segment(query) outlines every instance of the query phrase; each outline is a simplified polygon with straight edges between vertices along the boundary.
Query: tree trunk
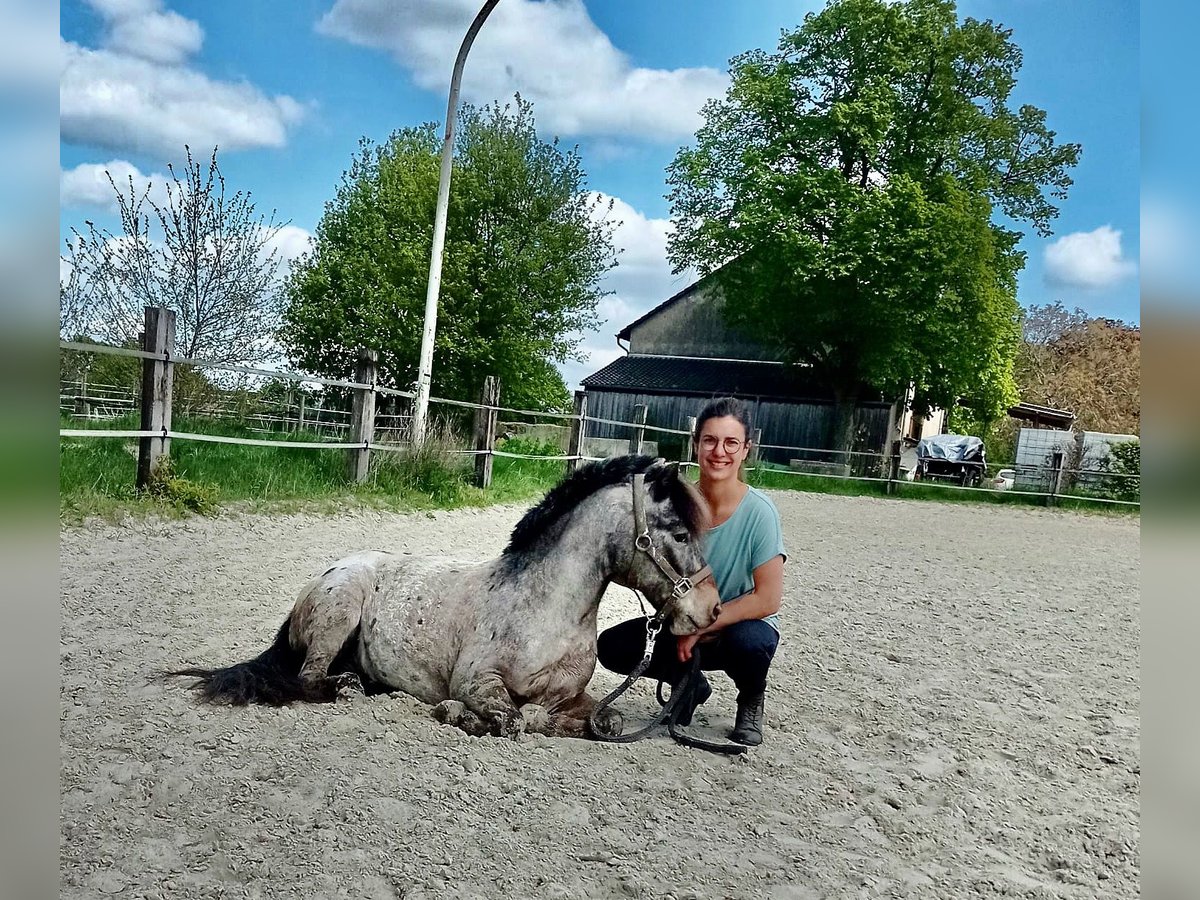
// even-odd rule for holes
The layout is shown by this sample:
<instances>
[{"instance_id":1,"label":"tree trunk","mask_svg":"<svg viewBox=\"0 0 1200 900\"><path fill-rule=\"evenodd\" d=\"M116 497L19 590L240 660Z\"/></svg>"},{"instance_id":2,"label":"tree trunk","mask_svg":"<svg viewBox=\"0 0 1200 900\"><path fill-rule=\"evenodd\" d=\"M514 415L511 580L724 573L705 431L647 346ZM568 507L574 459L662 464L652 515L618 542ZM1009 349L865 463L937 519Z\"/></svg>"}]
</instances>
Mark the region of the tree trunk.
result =
<instances>
[{"instance_id":1,"label":"tree trunk","mask_svg":"<svg viewBox=\"0 0 1200 900\"><path fill-rule=\"evenodd\" d=\"M834 385L834 403L829 445L832 450L839 451L833 454L832 461L844 466L849 473L853 459L848 453L853 449L855 412L859 393L857 388L845 385Z\"/></svg>"}]
</instances>

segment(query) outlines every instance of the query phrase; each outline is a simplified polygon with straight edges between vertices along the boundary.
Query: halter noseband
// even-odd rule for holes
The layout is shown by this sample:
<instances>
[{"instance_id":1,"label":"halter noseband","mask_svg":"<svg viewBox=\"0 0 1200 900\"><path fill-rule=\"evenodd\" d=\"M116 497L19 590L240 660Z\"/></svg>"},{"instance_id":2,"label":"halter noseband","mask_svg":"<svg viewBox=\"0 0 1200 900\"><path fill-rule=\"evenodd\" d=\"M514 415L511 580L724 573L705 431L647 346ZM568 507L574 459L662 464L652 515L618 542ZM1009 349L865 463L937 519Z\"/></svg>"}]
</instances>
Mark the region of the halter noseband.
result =
<instances>
[{"instance_id":1,"label":"halter noseband","mask_svg":"<svg viewBox=\"0 0 1200 900\"><path fill-rule=\"evenodd\" d=\"M645 473L638 473L633 476L633 509L635 529L635 549L649 556L672 585L671 597L654 616L647 616L648 652L652 652L653 641L669 613L699 584L714 576L710 566L706 564L690 576L681 576L665 556L654 546L647 524L644 501L644 491Z\"/></svg>"}]
</instances>

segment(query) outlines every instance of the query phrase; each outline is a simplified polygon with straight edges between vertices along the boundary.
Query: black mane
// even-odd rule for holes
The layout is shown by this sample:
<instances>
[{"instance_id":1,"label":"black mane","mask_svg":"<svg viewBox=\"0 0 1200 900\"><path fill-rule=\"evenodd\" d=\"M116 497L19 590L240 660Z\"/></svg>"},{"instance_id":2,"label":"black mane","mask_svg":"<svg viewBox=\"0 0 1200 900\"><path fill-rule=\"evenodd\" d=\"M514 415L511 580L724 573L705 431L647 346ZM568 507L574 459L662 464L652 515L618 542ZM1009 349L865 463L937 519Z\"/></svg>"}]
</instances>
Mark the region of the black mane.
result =
<instances>
[{"instance_id":1,"label":"black mane","mask_svg":"<svg viewBox=\"0 0 1200 900\"><path fill-rule=\"evenodd\" d=\"M504 555L513 555L532 549L555 523L598 490L613 485L631 482L634 474L645 473L652 499L658 503L669 497L673 506L693 536L698 536L705 525L706 512L693 491L679 477L677 467L656 464L654 457L642 455L626 455L586 464L564 479L547 493L541 502L526 513L514 528Z\"/></svg>"}]
</instances>

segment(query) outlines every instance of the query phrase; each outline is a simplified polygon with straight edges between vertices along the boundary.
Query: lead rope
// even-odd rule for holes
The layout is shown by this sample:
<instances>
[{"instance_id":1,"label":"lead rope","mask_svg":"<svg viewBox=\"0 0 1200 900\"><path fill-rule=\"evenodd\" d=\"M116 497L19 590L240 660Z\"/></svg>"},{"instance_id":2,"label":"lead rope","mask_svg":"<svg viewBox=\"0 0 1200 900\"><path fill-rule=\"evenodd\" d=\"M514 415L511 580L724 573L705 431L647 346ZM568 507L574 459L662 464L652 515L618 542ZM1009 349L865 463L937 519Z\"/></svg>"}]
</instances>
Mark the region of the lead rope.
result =
<instances>
[{"instance_id":1,"label":"lead rope","mask_svg":"<svg viewBox=\"0 0 1200 900\"><path fill-rule=\"evenodd\" d=\"M678 743L698 749L729 755L746 753L749 747L733 742L718 743L692 737L679 730L678 722L684 705L691 702L698 686L701 673L699 647L693 648L691 665L678 686L673 689L669 699L664 703L661 696L664 682L660 679L655 692L663 708L648 724L635 731L618 735L611 735L601 732L596 719L618 697L625 693L650 665L659 633L663 626L661 618L647 616L645 649L641 660L621 684L596 704L588 718L588 726L593 737L601 742L628 743L643 738L666 721L670 736Z\"/></svg>"}]
</instances>

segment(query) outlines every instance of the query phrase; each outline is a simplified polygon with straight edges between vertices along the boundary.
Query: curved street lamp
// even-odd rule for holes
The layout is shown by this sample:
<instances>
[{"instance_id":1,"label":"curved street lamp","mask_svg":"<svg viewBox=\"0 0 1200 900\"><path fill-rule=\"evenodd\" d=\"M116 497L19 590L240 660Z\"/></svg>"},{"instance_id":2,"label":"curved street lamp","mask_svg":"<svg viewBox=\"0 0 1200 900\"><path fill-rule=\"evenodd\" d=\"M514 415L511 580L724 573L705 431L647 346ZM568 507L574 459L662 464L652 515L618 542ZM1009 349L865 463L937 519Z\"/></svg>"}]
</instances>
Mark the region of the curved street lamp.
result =
<instances>
[{"instance_id":1,"label":"curved street lamp","mask_svg":"<svg viewBox=\"0 0 1200 900\"><path fill-rule=\"evenodd\" d=\"M450 182L453 158L453 140L461 78L468 52L480 28L499 0L486 0L468 29L458 52L451 79L440 173L424 318L424 325L419 364L416 401L413 418L412 440L414 444L422 444L425 436L432 367L433 347L435 336Z\"/></svg>"}]
</instances>

